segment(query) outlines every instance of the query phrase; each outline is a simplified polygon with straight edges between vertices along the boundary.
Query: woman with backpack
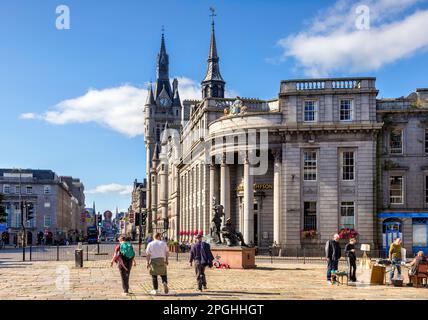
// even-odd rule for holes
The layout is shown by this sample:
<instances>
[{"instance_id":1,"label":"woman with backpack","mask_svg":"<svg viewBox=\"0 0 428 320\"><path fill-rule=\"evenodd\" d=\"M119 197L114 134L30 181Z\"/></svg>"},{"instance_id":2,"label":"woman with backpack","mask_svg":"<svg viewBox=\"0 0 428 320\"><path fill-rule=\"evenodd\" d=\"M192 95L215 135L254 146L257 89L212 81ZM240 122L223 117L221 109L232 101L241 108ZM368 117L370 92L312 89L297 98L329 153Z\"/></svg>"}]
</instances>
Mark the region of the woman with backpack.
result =
<instances>
[{"instance_id":1,"label":"woman with backpack","mask_svg":"<svg viewBox=\"0 0 428 320\"><path fill-rule=\"evenodd\" d=\"M129 283L130 273L132 266L136 266L135 253L133 249L132 245L129 240L126 239L125 236L121 235L118 240L119 240L119 245L116 246L112 261L111 262L111 267L115 261L118 265L122 281L123 292L122 295L129 295Z\"/></svg>"}]
</instances>

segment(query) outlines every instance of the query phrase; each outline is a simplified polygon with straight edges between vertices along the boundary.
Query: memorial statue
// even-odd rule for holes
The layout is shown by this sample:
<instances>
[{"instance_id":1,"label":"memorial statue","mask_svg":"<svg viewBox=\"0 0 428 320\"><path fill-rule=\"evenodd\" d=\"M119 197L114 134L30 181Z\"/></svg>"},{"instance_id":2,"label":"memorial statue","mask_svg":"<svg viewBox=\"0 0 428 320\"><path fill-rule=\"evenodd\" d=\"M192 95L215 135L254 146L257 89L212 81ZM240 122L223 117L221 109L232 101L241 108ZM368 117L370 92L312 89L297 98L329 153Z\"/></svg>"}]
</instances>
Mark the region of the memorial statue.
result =
<instances>
[{"instance_id":1,"label":"memorial statue","mask_svg":"<svg viewBox=\"0 0 428 320\"><path fill-rule=\"evenodd\" d=\"M224 207L221 205L213 205L213 207L214 215L211 223L210 234L212 238L215 242L217 244L222 244L221 235L221 230L222 216L224 216L224 210L223 212Z\"/></svg>"},{"instance_id":2,"label":"memorial statue","mask_svg":"<svg viewBox=\"0 0 428 320\"><path fill-rule=\"evenodd\" d=\"M224 227L222 228L221 233L226 241L228 246L230 247L234 246L238 246L239 241L242 247L243 246L247 247L247 246L244 241L243 235L234 228L232 224L232 219L228 218Z\"/></svg>"}]
</instances>

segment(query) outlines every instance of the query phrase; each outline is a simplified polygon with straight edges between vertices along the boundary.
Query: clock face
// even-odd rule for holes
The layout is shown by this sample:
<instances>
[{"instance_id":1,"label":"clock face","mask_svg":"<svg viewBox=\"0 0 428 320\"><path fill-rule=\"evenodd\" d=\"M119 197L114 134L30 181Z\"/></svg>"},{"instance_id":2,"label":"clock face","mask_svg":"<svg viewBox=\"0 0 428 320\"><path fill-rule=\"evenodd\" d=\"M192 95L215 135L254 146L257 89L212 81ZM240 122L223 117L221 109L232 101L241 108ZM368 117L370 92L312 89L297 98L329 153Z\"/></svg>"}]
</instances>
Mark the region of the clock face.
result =
<instances>
[{"instance_id":1,"label":"clock face","mask_svg":"<svg viewBox=\"0 0 428 320\"><path fill-rule=\"evenodd\" d=\"M164 107L167 107L169 104L169 100L166 98L161 98L160 101L160 105Z\"/></svg>"}]
</instances>

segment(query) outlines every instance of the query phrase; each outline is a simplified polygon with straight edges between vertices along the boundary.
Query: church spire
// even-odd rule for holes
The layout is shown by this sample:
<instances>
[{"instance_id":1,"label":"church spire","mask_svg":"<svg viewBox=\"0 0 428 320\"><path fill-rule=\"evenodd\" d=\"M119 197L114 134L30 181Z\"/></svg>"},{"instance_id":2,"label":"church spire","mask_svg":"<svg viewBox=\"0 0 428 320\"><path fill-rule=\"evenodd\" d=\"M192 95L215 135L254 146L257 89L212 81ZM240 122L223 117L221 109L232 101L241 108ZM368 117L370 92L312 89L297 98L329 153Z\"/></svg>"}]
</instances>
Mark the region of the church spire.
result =
<instances>
[{"instance_id":1,"label":"church spire","mask_svg":"<svg viewBox=\"0 0 428 320\"><path fill-rule=\"evenodd\" d=\"M155 104L155 100L153 94L152 82L151 84L150 82L150 86L146 102L147 107L148 106L150 106Z\"/></svg>"},{"instance_id":2,"label":"church spire","mask_svg":"<svg viewBox=\"0 0 428 320\"><path fill-rule=\"evenodd\" d=\"M225 82L222 77L220 72L219 63L219 58L217 52L216 40L215 35L215 26L214 17L216 16L214 8L210 8L211 12L212 22L212 28L210 46L209 54L207 62L208 62L207 71L204 79L202 82L202 94L203 98L224 98L224 92Z\"/></svg>"},{"instance_id":3,"label":"church spire","mask_svg":"<svg viewBox=\"0 0 428 320\"><path fill-rule=\"evenodd\" d=\"M171 86L169 80L169 57L166 51L165 38L164 29L162 28L161 44L160 51L157 57L157 77L155 95L156 100L164 85L167 92L172 101L171 92Z\"/></svg>"}]
</instances>

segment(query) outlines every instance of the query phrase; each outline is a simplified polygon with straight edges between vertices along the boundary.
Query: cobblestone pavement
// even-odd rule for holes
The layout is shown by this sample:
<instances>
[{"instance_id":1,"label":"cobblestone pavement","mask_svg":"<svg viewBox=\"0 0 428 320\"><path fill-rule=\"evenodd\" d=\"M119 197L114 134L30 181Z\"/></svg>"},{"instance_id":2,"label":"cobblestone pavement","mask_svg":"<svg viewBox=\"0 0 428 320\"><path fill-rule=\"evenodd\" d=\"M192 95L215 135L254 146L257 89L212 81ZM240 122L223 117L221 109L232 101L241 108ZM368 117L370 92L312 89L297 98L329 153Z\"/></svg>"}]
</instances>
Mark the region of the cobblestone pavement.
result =
<instances>
[{"instance_id":1,"label":"cobblestone pavement","mask_svg":"<svg viewBox=\"0 0 428 320\"><path fill-rule=\"evenodd\" d=\"M428 299L428 288L399 288L387 286L370 286L366 284L359 284L355 286L327 286L325 279L325 269L324 265L306 264L276 263L272 264L268 262L258 263L258 268L250 270L231 270L207 269L208 290L201 293L197 291L193 268L183 261L179 262L171 261L168 272L170 291L170 295L159 295L154 297L149 294L151 287L151 279L143 262L133 269L131 275L131 290L134 294L126 298L121 296L121 282L117 267L110 268L109 261L99 261L85 262L85 266L81 269L75 268L73 262L15 262L4 260L0 262L0 300L13 299L168 299L335 299ZM360 279L367 278L368 271L360 275Z\"/></svg>"}]
</instances>

